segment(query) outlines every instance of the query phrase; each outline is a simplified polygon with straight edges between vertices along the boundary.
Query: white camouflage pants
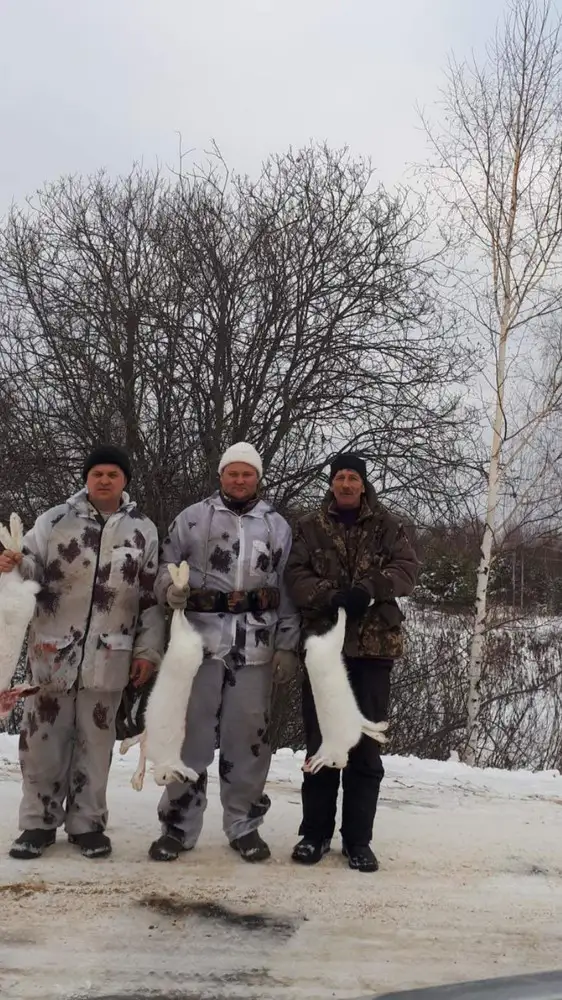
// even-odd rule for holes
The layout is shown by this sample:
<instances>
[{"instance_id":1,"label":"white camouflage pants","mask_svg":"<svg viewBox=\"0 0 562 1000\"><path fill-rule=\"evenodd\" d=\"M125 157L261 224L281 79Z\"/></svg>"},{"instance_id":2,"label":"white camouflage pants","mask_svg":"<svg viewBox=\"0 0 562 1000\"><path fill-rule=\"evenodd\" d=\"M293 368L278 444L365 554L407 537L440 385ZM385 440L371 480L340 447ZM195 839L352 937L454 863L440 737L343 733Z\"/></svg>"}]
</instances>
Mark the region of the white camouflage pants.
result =
<instances>
[{"instance_id":1,"label":"white camouflage pants","mask_svg":"<svg viewBox=\"0 0 562 1000\"><path fill-rule=\"evenodd\" d=\"M103 692L74 688L68 693L38 694L27 698L20 734L19 754L23 780L23 797L20 809L19 824L21 830L52 829L63 825L70 835L104 831L107 821L106 793L115 735L115 718L121 699L121 692Z\"/></svg>"},{"instance_id":2,"label":"white camouflage pants","mask_svg":"<svg viewBox=\"0 0 562 1000\"><path fill-rule=\"evenodd\" d=\"M220 793L223 810L223 829L230 842L260 826L271 804L264 790L271 760L268 730L273 674L271 662L261 665L246 665L236 668L228 656L225 661L210 658L204 661L195 677L187 713L186 736L181 759L201 776L197 782L174 783L166 787L159 804L158 813L163 833L170 833L188 849L194 846L201 832L206 805L207 769L213 760L217 741L220 748L219 767Z\"/></svg>"}]
</instances>

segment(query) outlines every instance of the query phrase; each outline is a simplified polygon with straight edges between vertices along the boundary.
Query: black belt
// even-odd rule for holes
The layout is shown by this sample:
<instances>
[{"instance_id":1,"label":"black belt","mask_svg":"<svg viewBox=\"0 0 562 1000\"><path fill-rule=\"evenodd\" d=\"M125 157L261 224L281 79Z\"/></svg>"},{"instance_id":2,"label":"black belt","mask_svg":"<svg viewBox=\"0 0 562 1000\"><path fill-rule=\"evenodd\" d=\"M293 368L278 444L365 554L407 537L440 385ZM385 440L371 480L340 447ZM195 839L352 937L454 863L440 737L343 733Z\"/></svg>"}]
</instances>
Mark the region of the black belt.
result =
<instances>
[{"instance_id":1,"label":"black belt","mask_svg":"<svg viewBox=\"0 0 562 1000\"><path fill-rule=\"evenodd\" d=\"M251 591L239 591L225 592L202 588L200 589L191 589L185 610L190 611L208 613L224 613L237 614L246 613L259 614L264 611L278 609L280 601L280 592L278 588L262 588Z\"/></svg>"}]
</instances>

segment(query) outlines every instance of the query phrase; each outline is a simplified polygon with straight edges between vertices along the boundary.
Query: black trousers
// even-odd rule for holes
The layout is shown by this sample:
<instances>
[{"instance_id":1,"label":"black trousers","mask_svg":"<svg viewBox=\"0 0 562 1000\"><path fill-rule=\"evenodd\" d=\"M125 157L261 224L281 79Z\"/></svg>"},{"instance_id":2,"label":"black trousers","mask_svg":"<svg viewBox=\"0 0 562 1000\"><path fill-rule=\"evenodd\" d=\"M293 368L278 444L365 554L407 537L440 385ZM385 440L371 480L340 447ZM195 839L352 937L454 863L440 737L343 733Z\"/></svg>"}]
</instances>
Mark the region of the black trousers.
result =
<instances>
[{"instance_id":1,"label":"black trousers","mask_svg":"<svg viewBox=\"0 0 562 1000\"><path fill-rule=\"evenodd\" d=\"M301 836L317 842L332 839L335 828L340 775L343 787L342 824L341 832L344 843L354 846L367 846L372 838L373 824L384 770L378 744L364 734L360 741L350 752L347 767L341 772L337 769L324 767L316 775L305 773L301 792L302 796L303 817L299 832ZM346 662L350 683L362 714L371 721L377 722L387 719L390 690L390 678L393 661L389 659L361 659L347 657ZM302 704L307 756L311 756L318 750L322 740L309 679L305 676L302 692Z\"/></svg>"}]
</instances>

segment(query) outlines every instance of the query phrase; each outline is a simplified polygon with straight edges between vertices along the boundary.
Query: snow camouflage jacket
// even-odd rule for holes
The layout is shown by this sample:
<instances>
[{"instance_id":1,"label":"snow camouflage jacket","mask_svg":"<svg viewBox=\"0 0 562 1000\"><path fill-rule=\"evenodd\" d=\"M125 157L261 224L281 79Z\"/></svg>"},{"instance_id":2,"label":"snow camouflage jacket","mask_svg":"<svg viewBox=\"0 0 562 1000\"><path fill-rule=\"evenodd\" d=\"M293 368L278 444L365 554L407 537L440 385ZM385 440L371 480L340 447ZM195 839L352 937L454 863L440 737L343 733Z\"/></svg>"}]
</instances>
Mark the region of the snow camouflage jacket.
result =
<instances>
[{"instance_id":1,"label":"snow camouflage jacket","mask_svg":"<svg viewBox=\"0 0 562 1000\"><path fill-rule=\"evenodd\" d=\"M374 596L369 577L381 571L391 580L395 597L406 596L413 590L417 577L419 562L400 522L379 503L372 487L368 486L357 522L346 530L335 514L333 493L329 490L320 510L302 517L296 524L293 545L286 571L286 581L290 595L303 616L303 638L312 633L321 634L335 623L335 615L328 609L335 592L360 583ZM396 658L403 654L403 641L400 626L404 616L393 599L371 606L361 620L347 622L344 653L351 657Z\"/></svg>"},{"instance_id":2,"label":"snow camouflage jacket","mask_svg":"<svg viewBox=\"0 0 562 1000\"><path fill-rule=\"evenodd\" d=\"M294 650L298 643L300 619L287 595L283 581L283 573L291 546L291 529L282 516L266 501L261 500L249 511L240 515L228 509L217 492L210 497L183 510L173 523L162 546L161 559L155 590L158 600L164 604L171 579L166 565L187 560L190 566L190 587L211 589L222 592L257 590L261 588L280 588L280 601L278 609L262 611L255 615L250 612L235 614L224 612L187 612L188 618L203 638L206 657L223 658L230 653L234 666L265 663L272 658L274 649Z\"/></svg>"},{"instance_id":3,"label":"snow camouflage jacket","mask_svg":"<svg viewBox=\"0 0 562 1000\"><path fill-rule=\"evenodd\" d=\"M41 515L24 539L23 575L37 579L42 585L28 639L28 668L32 681L54 691L69 690L77 680L85 688L103 691L120 691L127 685L132 658L143 658L159 664L164 645L165 619L163 611L157 604L153 592L158 560L158 540L156 527L124 493L120 509L104 521L89 502L85 488L65 502Z\"/></svg>"}]
</instances>

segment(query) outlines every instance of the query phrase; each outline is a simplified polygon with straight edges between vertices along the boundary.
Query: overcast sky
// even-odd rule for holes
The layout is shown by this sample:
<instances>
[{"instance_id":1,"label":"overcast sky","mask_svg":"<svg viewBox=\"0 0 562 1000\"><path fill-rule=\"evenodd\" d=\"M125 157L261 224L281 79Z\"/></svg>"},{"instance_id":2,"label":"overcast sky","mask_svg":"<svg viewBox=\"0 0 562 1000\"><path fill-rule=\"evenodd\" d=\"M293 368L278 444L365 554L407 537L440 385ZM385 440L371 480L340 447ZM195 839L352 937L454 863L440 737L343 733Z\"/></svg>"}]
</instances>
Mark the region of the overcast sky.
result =
<instances>
[{"instance_id":1,"label":"overcast sky","mask_svg":"<svg viewBox=\"0 0 562 1000\"><path fill-rule=\"evenodd\" d=\"M437 99L447 55L453 49L458 57L482 49L505 5L505 0L0 0L0 213L47 181L66 173L89 173L103 166L113 173L126 172L135 160L174 166L181 131L184 145L202 152L214 137L232 168L256 174L266 154L304 144L311 138L371 156L384 182L402 181L407 165L424 157L425 144L417 123L415 102L430 107Z\"/></svg>"}]
</instances>

